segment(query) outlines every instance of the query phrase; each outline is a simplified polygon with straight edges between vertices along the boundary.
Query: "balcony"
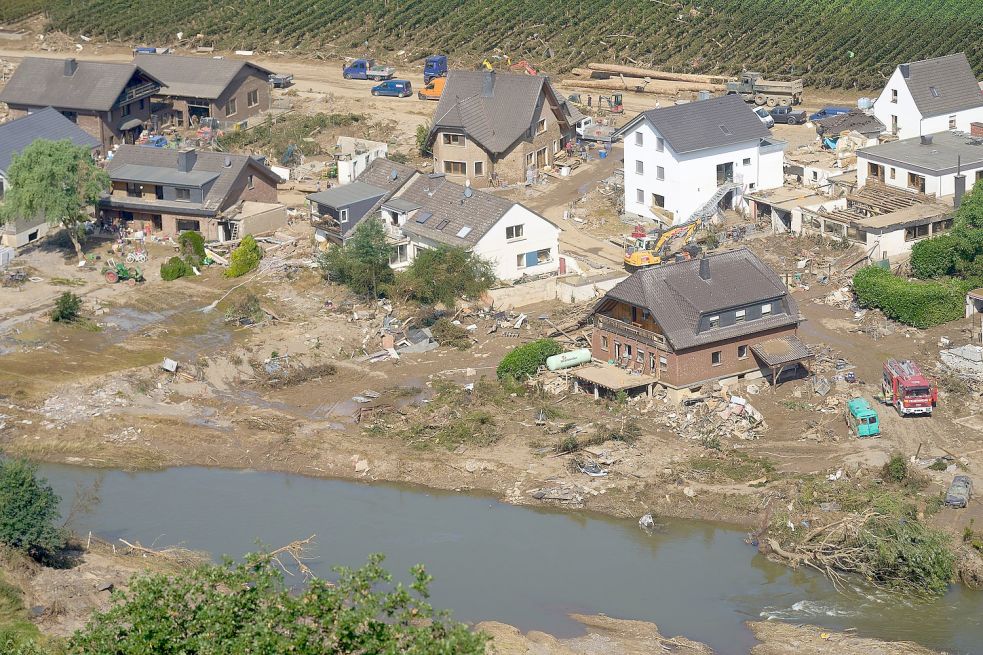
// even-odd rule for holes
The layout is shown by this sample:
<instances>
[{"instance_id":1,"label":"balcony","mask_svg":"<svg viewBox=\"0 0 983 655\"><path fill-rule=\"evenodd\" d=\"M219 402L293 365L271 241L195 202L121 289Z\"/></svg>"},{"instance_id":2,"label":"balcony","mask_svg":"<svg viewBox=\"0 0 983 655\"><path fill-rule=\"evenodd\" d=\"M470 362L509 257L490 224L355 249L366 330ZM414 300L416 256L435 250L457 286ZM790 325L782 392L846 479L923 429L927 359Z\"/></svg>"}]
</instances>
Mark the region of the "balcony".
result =
<instances>
[{"instance_id":1,"label":"balcony","mask_svg":"<svg viewBox=\"0 0 983 655\"><path fill-rule=\"evenodd\" d=\"M148 82L143 84L127 87L120 95L115 104L121 106L142 98L146 98L154 95L160 91L160 85L154 82Z\"/></svg>"},{"instance_id":2,"label":"balcony","mask_svg":"<svg viewBox=\"0 0 983 655\"><path fill-rule=\"evenodd\" d=\"M667 341L663 335L636 326L630 323L608 316L598 314L594 316L596 328L610 333L633 339L642 343L664 350L670 350Z\"/></svg>"}]
</instances>

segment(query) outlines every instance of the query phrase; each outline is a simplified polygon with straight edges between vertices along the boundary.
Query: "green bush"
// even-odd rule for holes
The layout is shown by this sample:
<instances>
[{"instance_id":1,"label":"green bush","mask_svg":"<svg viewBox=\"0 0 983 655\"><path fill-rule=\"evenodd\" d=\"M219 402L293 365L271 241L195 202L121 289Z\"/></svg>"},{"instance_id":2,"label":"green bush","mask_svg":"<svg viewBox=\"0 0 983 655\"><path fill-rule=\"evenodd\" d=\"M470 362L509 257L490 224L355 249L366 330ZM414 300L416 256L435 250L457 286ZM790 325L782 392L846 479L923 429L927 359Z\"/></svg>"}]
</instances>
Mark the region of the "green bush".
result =
<instances>
[{"instance_id":1,"label":"green bush","mask_svg":"<svg viewBox=\"0 0 983 655\"><path fill-rule=\"evenodd\" d=\"M971 283L950 280L931 282L911 281L895 276L891 272L878 267L864 267L853 277L853 287L861 306L880 309L887 317L918 328L926 328L959 319L963 316L965 294Z\"/></svg>"},{"instance_id":2,"label":"green bush","mask_svg":"<svg viewBox=\"0 0 983 655\"><path fill-rule=\"evenodd\" d=\"M225 276L232 278L239 277L248 273L257 268L262 257L262 252L260 248L252 235L246 235L242 240L240 244L231 254L229 267L225 272Z\"/></svg>"},{"instance_id":3,"label":"green bush","mask_svg":"<svg viewBox=\"0 0 983 655\"><path fill-rule=\"evenodd\" d=\"M160 270L161 278L165 281L172 281L181 277L190 276L194 274L192 267L189 263L177 256L173 256L166 262L162 264Z\"/></svg>"},{"instance_id":4,"label":"green bush","mask_svg":"<svg viewBox=\"0 0 983 655\"><path fill-rule=\"evenodd\" d=\"M59 517L59 498L45 480L37 477L37 466L22 460L0 459L0 543L38 558L62 547L65 542L63 531L54 525Z\"/></svg>"},{"instance_id":5,"label":"green bush","mask_svg":"<svg viewBox=\"0 0 983 655\"><path fill-rule=\"evenodd\" d=\"M200 266L202 261L205 257L204 237L196 231L184 231L179 238L179 246L182 257L190 264L194 266Z\"/></svg>"},{"instance_id":6,"label":"green bush","mask_svg":"<svg viewBox=\"0 0 983 655\"><path fill-rule=\"evenodd\" d=\"M950 233L933 238L920 241L912 246L911 262L912 270L915 276L922 279L934 278L954 274L957 257L956 249L959 239Z\"/></svg>"},{"instance_id":7,"label":"green bush","mask_svg":"<svg viewBox=\"0 0 983 655\"><path fill-rule=\"evenodd\" d=\"M78 295L66 291L60 295L56 301L55 307L52 311L51 316L52 320L56 322L75 322L79 317L82 303L82 299Z\"/></svg>"},{"instance_id":8,"label":"green bush","mask_svg":"<svg viewBox=\"0 0 983 655\"><path fill-rule=\"evenodd\" d=\"M883 467L883 476L890 481L899 483L905 481L908 476L908 464L904 456L899 453L894 453L889 460Z\"/></svg>"},{"instance_id":9,"label":"green bush","mask_svg":"<svg viewBox=\"0 0 983 655\"><path fill-rule=\"evenodd\" d=\"M517 380L525 379L535 375L539 367L545 365L546 359L551 356L562 353L564 348L556 341L552 339L542 339L517 347L505 356L497 367L497 375L500 379L511 378Z\"/></svg>"}]
</instances>

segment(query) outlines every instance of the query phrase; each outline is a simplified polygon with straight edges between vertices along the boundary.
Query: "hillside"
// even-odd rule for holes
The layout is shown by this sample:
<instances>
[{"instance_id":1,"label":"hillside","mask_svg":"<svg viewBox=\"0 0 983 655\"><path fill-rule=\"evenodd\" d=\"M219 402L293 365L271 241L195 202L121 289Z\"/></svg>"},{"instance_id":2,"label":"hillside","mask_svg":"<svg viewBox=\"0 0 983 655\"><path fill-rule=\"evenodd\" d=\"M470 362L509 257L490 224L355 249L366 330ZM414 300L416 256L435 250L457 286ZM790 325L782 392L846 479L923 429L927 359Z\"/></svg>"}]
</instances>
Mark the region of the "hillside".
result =
<instances>
[{"instance_id":1,"label":"hillside","mask_svg":"<svg viewBox=\"0 0 983 655\"><path fill-rule=\"evenodd\" d=\"M803 75L811 86L877 88L896 63L964 50L979 74L983 76L983 43L977 30L983 22L983 3L978 0L825 0L819 3L784 0L713 0L694 5L653 0L575 0L571 2L528 0L369 0L359 3L341 0L154 0L151 11L139 0L3 0L0 20L16 18L33 9L46 9L55 29L128 41L143 41L161 45L174 42L179 30L186 36L201 34L203 44L230 48L339 55L406 51L412 59L437 50L451 54L459 65L470 65L499 49L514 59L525 58L551 72L560 72L594 59L671 67L678 71L734 73L745 67L770 73Z\"/></svg>"}]
</instances>

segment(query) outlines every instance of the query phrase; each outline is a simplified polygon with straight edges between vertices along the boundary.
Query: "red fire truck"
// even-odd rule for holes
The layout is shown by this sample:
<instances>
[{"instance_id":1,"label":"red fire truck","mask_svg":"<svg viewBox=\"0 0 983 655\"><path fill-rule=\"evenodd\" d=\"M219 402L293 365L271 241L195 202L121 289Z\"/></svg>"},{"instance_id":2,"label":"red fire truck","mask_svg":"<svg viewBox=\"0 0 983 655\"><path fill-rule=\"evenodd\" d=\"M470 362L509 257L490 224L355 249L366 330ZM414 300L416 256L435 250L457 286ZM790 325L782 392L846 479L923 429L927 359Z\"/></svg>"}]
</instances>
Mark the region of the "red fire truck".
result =
<instances>
[{"instance_id":1,"label":"red fire truck","mask_svg":"<svg viewBox=\"0 0 983 655\"><path fill-rule=\"evenodd\" d=\"M884 364L882 386L882 397L885 403L893 405L901 416L912 414L931 414L938 400L938 392L936 384L924 375L917 364L909 360L888 359Z\"/></svg>"}]
</instances>

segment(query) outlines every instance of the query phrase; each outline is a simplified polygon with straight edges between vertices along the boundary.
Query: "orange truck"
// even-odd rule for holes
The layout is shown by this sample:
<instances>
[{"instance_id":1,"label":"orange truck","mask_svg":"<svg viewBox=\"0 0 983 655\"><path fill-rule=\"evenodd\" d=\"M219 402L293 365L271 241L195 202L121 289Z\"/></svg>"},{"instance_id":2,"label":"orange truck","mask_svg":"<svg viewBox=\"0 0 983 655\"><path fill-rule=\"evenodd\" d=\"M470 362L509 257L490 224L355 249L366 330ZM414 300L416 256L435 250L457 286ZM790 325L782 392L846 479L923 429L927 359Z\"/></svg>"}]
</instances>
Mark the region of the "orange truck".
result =
<instances>
[{"instance_id":1,"label":"orange truck","mask_svg":"<svg viewBox=\"0 0 983 655\"><path fill-rule=\"evenodd\" d=\"M439 100L443 91L446 81L446 77L438 77L433 79L422 88L418 93L418 98L422 100Z\"/></svg>"}]
</instances>

